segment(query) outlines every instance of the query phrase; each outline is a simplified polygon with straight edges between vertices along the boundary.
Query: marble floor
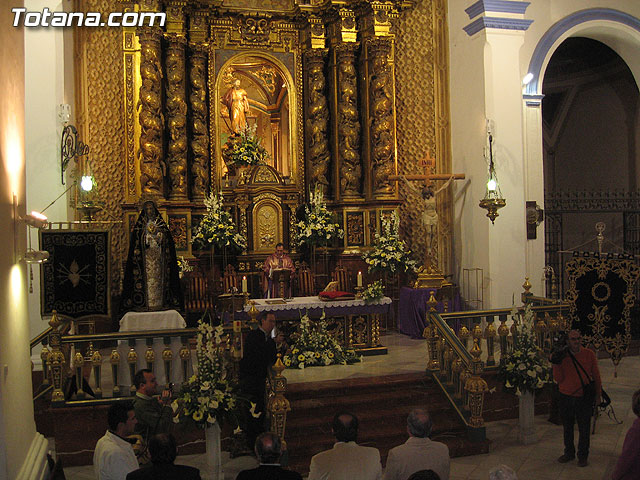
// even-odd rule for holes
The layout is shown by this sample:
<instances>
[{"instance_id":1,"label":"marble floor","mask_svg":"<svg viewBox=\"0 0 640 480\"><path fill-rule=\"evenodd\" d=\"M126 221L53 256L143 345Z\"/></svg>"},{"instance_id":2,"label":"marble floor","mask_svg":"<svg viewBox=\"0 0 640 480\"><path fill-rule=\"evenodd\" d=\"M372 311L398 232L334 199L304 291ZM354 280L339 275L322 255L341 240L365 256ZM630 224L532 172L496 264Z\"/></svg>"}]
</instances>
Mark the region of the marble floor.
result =
<instances>
[{"instance_id":1,"label":"marble floor","mask_svg":"<svg viewBox=\"0 0 640 480\"><path fill-rule=\"evenodd\" d=\"M578 480L587 479L608 480L620 453L626 432L636 418L630 407L631 394L640 387L640 380L637 373L640 369L640 357L628 357L623 360L615 378L613 364L607 359L599 360L604 387L611 397L614 410L621 424L617 424L605 414L598 419L595 433L592 437L589 464L586 468L579 468L575 461L565 464L558 463L556 459L562 454L562 427L546 422L546 416L536 417L536 430L538 442L527 446L519 444L517 420L507 420L487 423L487 436L492 442L491 453L482 455L456 458L451 460L451 480L474 480L487 479L489 470L500 464L507 464L516 471L520 480ZM349 366L314 367L303 371L286 370L285 375L290 383L412 372L424 369L426 348L424 340L413 340L397 333L383 336L382 343L389 348L389 355L364 357L362 363ZM223 452L223 468L226 479L234 479L239 471L256 465L254 457L244 457L230 459L228 453ZM68 480L90 480L95 479L92 466L64 468L65 475ZM208 478L205 454L178 457L176 463L191 465L201 469L204 478Z\"/></svg>"}]
</instances>

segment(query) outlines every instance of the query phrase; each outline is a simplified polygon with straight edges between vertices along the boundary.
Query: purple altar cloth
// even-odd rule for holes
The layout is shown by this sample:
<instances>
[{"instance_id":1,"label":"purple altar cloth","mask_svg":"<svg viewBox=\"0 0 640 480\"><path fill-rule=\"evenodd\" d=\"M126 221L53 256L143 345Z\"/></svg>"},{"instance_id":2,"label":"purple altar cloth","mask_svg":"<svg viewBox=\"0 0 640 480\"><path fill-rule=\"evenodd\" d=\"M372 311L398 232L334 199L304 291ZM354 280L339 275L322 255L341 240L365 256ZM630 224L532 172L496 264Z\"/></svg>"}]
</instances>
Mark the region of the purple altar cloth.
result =
<instances>
[{"instance_id":1,"label":"purple altar cloth","mask_svg":"<svg viewBox=\"0 0 640 480\"><path fill-rule=\"evenodd\" d=\"M423 331L426 326L426 320L427 302L432 291L437 296L437 288L415 289L407 287L402 287L400 291L399 298L397 325L400 332L413 338L422 338ZM457 294L450 303L448 311L452 312L460 310L460 298ZM436 306L436 311L440 313L444 312L444 303L440 300Z\"/></svg>"}]
</instances>

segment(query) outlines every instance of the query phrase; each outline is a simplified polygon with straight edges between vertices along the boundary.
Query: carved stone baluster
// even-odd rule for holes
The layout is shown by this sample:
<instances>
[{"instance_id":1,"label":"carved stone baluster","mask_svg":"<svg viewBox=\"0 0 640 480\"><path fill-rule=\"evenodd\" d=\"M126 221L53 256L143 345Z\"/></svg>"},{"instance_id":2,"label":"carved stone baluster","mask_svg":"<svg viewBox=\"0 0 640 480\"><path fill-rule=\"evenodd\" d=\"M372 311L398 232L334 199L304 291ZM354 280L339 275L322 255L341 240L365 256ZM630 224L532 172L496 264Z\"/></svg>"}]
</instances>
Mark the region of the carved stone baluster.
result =
<instances>
[{"instance_id":1,"label":"carved stone baluster","mask_svg":"<svg viewBox=\"0 0 640 480\"><path fill-rule=\"evenodd\" d=\"M500 352L501 360L508 352L508 341L509 329L506 324L507 319L506 315L501 315L500 318L501 323L498 328L498 332L500 344Z\"/></svg>"},{"instance_id":2,"label":"carved stone baluster","mask_svg":"<svg viewBox=\"0 0 640 480\"><path fill-rule=\"evenodd\" d=\"M483 369L483 363L480 358L481 352L478 338L474 338L474 345L471 351L473 357L471 377L466 380L465 389L468 393L469 399L469 407L471 412L471 416L469 420L469 425L475 428L479 428L483 426L484 422L482 414L484 397L485 393L489 390L486 382L481 376Z\"/></svg>"},{"instance_id":3,"label":"carved stone baluster","mask_svg":"<svg viewBox=\"0 0 640 480\"><path fill-rule=\"evenodd\" d=\"M338 44L335 48L337 75L337 130L338 182L340 195L344 197L360 197L362 190L361 180L362 176L361 160L359 150L361 129L358 112L357 75L355 56L358 44L354 42Z\"/></svg>"},{"instance_id":4,"label":"carved stone baluster","mask_svg":"<svg viewBox=\"0 0 640 480\"><path fill-rule=\"evenodd\" d=\"M474 320L474 325L471 331L471 335L475 342L476 339L481 346L481 342L483 337L483 332L480 323L481 319L479 317L475 319Z\"/></svg>"},{"instance_id":5,"label":"carved stone baluster","mask_svg":"<svg viewBox=\"0 0 640 480\"><path fill-rule=\"evenodd\" d=\"M140 43L140 67L141 83L138 107L139 111L140 133L140 182L142 194L161 197L164 185L163 181L165 166L163 162L163 128L164 120L162 112L162 88L161 45L162 31L160 27L140 27L137 33ZM146 0L144 7L147 11L160 11L160 0Z\"/></svg>"},{"instance_id":6,"label":"carved stone baluster","mask_svg":"<svg viewBox=\"0 0 640 480\"><path fill-rule=\"evenodd\" d=\"M145 354L146 368L152 371L154 370L155 358L155 353L153 348L153 344L154 338L147 338L146 341L147 348Z\"/></svg>"},{"instance_id":7,"label":"carved stone baluster","mask_svg":"<svg viewBox=\"0 0 640 480\"><path fill-rule=\"evenodd\" d=\"M82 399L85 397L85 393L82 388L83 386L83 367L85 361L79 345L75 345L75 352L73 364L74 364L76 387L76 394L73 396L78 399Z\"/></svg>"},{"instance_id":8,"label":"carved stone baluster","mask_svg":"<svg viewBox=\"0 0 640 480\"><path fill-rule=\"evenodd\" d=\"M308 181L312 189L317 183L329 187L328 173L330 158L328 126L329 122L329 112L326 94L326 81L324 73L325 58L327 54L327 49L313 49L304 53L306 87L308 93L306 107L306 144L308 163Z\"/></svg>"},{"instance_id":9,"label":"carved stone baluster","mask_svg":"<svg viewBox=\"0 0 640 480\"><path fill-rule=\"evenodd\" d=\"M369 58L369 109L371 122L370 131L370 161L372 189L375 196L385 196L393 193L393 188L388 176L395 174L395 138L394 115L394 95L393 78L389 62L392 45L390 38L369 38L366 45Z\"/></svg>"},{"instance_id":10,"label":"carved stone baluster","mask_svg":"<svg viewBox=\"0 0 640 480\"><path fill-rule=\"evenodd\" d=\"M181 337L182 346L179 352L179 356L181 360L182 364L183 374L183 383L188 382L189 378L189 362L191 358L191 353L187 343L188 339L185 337Z\"/></svg>"},{"instance_id":11,"label":"carved stone baluster","mask_svg":"<svg viewBox=\"0 0 640 480\"><path fill-rule=\"evenodd\" d=\"M438 372L440 369L440 363L438 353L438 347L439 339L436 327L431 323L425 327L423 333L423 337L427 339L428 353L429 359L427 369L432 372Z\"/></svg>"},{"instance_id":12,"label":"carved stone baluster","mask_svg":"<svg viewBox=\"0 0 640 480\"><path fill-rule=\"evenodd\" d=\"M167 389L171 385L172 381L172 368L173 353L170 347L171 343L171 337L165 337L163 339L165 347L162 353L162 358L164 365Z\"/></svg>"},{"instance_id":13,"label":"carved stone baluster","mask_svg":"<svg viewBox=\"0 0 640 480\"><path fill-rule=\"evenodd\" d=\"M114 345L110 355L110 361L112 374L113 384L113 397L117 397L120 396L120 391L118 371L121 357L117 349L117 341L115 346Z\"/></svg>"},{"instance_id":14,"label":"carved stone baluster","mask_svg":"<svg viewBox=\"0 0 640 480\"><path fill-rule=\"evenodd\" d=\"M536 322L535 327L536 337L536 341L538 348L543 349L544 347L545 338L547 330L547 325L544 318L540 315L538 322ZM548 312L544 315L548 318Z\"/></svg>"},{"instance_id":15,"label":"carved stone baluster","mask_svg":"<svg viewBox=\"0 0 640 480\"><path fill-rule=\"evenodd\" d=\"M129 345L130 349L127 356L127 360L129 367L131 385L130 388L130 394L134 395L137 387L134 380L135 374L137 370L137 353L135 349L136 343L136 339L129 339Z\"/></svg>"},{"instance_id":16,"label":"carved stone baluster","mask_svg":"<svg viewBox=\"0 0 640 480\"><path fill-rule=\"evenodd\" d=\"M457 334L458 337L464 346L467 351L469 349L468 345L468 341L470 337L470 332L468 328L464 325L462 325Z\"/></svg>"},{"instance_id":17,"label":"carved stone baluster","mask_svg":"<svg viewBox=\"0 0 640 480\"><path fill-rule=\"evenodd\" d=\"M49 358L50 364L50 368L51 382L54 389L52 393L52 403L65 402L64 393L62 390L65 378L64 370L65 358L64 354L61 350L61 334L57 331L52 331L49 336L49 339L52 350Z\"/></svg>"},{"instance_id":18,"label":"carved stone baluster","mask_svg":"<svg viewBox=\"0 0 640 480\"><path fill-rule=\"evenodd\" d=\"M287 380L282 374L285 367L281 360L282 355L278 353L278 357L273 367L275 374L273 380L273 394L268 401L267 408L271 416L271 426L270 431L276 433L284 442L287 412L291 411L290 402L284 395L286 391L287 384Z\"/></svg>"},{"instance_id":19,"label":"carved stone baluster","mask_svg":"<svg viewBox=\"0 0 640 480\"><path fill-rule=\"evenodd\" d=\"M169 175L171 200L183 200L187 198L187 115L185 70L185 48L186 40L183 34L167 34L168 45L165 62L167 79L166 96L167 131L168 135L167 152L167 160Z\"/></svg>"},{"instance_id":20,"label":"carved stone baluster","mask_svg":"<svg viewBox=\"0 0 640 480\"><path fill-rule=\"evenodd\" d=\"M91 363L93 368L95 383L96 381L96 387L94 390L94 394L95 398L102 398L101 381L102 380L101 375L101 370L102 356L99 350L95 350L91 358Z\"/></svg>"},{"instance_id":21,"label":"carved stone baluster","mask_svg":"<svg viewBox=\"0 0 640 480\"><path fill-rule=\"evenodd\" d=\"M42 348L40 356L42 364L43 379L42 384L47 387L50 383L49 378L49 369L50 355L51 353L47 346L48 341L45 339L42 343Z\"/></svg>"},{"instance_id":22,"label":"carved stone baluster","mask_svg":"<svg viewBox=\"0 0 640 480\"><path fill-rule=\"evenodd\" d=\"M494 348L495 350L495 338L497 337L497 333L496 329L494 325L494 316L487 316L487 325L483 335L486 340L487 344L487 355L488 353L486 364L489 365L495 365Z\"/></svg>"}]
</instances>

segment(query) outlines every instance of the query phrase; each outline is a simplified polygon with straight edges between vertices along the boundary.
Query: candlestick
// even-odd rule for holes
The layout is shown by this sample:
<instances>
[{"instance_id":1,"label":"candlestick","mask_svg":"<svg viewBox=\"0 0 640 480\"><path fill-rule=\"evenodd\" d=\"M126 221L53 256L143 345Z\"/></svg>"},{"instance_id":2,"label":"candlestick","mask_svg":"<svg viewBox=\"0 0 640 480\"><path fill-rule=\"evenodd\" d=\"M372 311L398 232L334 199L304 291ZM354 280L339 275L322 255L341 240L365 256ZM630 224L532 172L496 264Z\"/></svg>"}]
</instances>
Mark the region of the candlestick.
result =
<instances>
[{"instance_id":1,"label":"candlestick","mask_svg":"<svg viewBox=\"0 0 640 480\"><path fill-rule=\"evenodd\" d=\"M357 285L358 287L362 287L363 286L362 279L362 273L360 270L357 275Z\"/></svg>"},{"instance_id":2,"label":"candlestick","mask_svg":"<svg viewBox=\"0 0 640 480\"><path fill-rule=\"evenodd\" d=\"M248 291L247 286L247 280L246 276L243 276L242 281L242 292L245 293Z\"/></svg>"}]
</instances>

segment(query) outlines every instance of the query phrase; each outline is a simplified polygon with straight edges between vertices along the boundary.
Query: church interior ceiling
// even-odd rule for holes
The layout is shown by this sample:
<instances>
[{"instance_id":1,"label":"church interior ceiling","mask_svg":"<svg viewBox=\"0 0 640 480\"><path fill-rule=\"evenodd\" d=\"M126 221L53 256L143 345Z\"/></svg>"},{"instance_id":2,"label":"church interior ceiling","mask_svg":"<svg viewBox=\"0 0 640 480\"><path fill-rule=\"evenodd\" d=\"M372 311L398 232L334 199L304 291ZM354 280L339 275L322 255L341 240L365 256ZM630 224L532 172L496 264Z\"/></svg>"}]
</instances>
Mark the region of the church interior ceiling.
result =
<instances>
[{"instance_id":1,"label":"church interior ceiling","mask_svg":"<svg viewBox=\"0 0 640 480\"><path fill-rule=\"evenodd\" d=\"M118 292L127 239L127 229L142 197L155 197L170 223L186 236L175 243L187 244L189 227L203 212L202 198L210 191L224 188L220 148L224 110L217 98L235 76L245 85L254 111L271 119L271 134L288 135L285 140L273 140L273 151L289 149L291 170L276 166L290 191L296 191L301 204L311 184L326 183L329 204L348 228L343 251L351 253L368 244L383 212L398 209L403 222L402 235L419 256L424 252L426 229L422 225L422 212L427 209L438 211L437 245L440 268L447 274L451 269L451 189L443 190L435 200L425 200L416 189L387 179L392 174L424 173L419 163L429 151L436 159L436 172L450 172L446 0L372 2L290 1L174 1L142 0L139 4L114 0L86 0L81 8L106 14L127 9L166 11L167 23L163 29L79 29L76 38L76 112L81 135L92 148L91 166L106 208L97 217L125 220L112 230L112 285ZM289 121L272 120L285 110ZM296 209L289 195L287 208Z\"/></svg>"}]
</instances>

